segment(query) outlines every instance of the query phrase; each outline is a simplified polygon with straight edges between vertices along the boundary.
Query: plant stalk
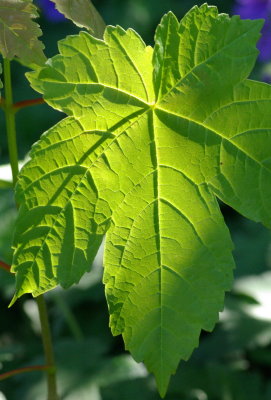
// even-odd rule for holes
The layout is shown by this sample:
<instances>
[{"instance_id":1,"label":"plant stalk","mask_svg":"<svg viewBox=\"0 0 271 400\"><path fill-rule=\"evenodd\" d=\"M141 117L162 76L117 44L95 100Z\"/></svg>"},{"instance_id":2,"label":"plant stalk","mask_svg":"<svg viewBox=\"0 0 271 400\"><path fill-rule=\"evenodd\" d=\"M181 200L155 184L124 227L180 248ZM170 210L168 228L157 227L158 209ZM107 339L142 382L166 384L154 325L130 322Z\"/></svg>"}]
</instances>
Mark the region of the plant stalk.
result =
<instances>
[{"instance_id":1,"label":"plant stalk","mask_svg":"<svg viewBox=\"0 0 271 400\"><path fill-rule=\"evenodd\" d=\"M15 112L16 112L24 108L31 106L38 105L46 103L45 102L43 98L37 98L35 99L25 100L14 103L13 107Z\"/></svg>"},{"instance_id":2,"label":"plant stalk","mask_svg":"<svg viewBox=\"0 0 271 400\"><path fill-rule=\"evenodd\" d=\"M4 73L5 95L4 109L6 122L6 128L7 134L9 155L12 172L13 182L13 186L15 187L18 177L19 168L18 165L18 154L16 137L15 112L13 101L10 60L4 59ZM47 374L47 400L58 400L56 384L56 378L54 356L47 310L45 301L43 296L41 295L36 298L40 319L43 344L46 362L48 369L46 370Z\"/></svg>"},{"instance_id":3,"label":"plant stalk","mask_svg":"<svg viewBox=\"0 0 271 400\"><path fill-rule=\"evenodd\" d=\"M9 265L4 262L0 260L0 268L4 269L5 271L10 272L10 265Z\"/></svg>"},{"instance_id":4,"label":"plant stalk","mask_svg":"<svg viewBox=\"0 0 271 400\"><path fill-rule=\"evenodd\" d=\"M13 98L12 89L11 74L10 61L4 57L4 70L5 104L4 109L6 122L6 126L8 145L9 155L12 172L13 182L13 186L15 186L18 178L18 174L19 170L18 165L18 156L16 135L15 114L13 107Z\"/></svg>"},{"instance_id":5,"label":"plant stalk","mask_svg":"<svg viewBox=\"0 0 271 400\"><path fill-rule=\"evenodd\" d=\"M52 341L50 328L47 309L45 300L43 295L39 295L36 299L38 307L40 320L42 329L42 334L43 346L45 355L46 365L51 368L47 371L47 380L48 396L48 400L58 400L57 390L56 383L56 372L54 356Z\"/></svg>"},{"instance_id":6,"label":"plant stalk","mask_svg":"<svg viewBox=\"0 0 271 400\"><path fill-rule=\"evenodd\" d=\"M75 339L75 340L79 341L79 342L83 340L84 338L82 331L74 315L69 307L63 298L60 294L56 292L54 296L54 300L56 304L59 308L61 312L64 317L69 328Z\"/></svg>"},{"instance_id":7,"label":"plant stalk","mask_svg":"<svg viewBox=\"0 0 271 400\"><path fill-rule=\"evenodd\" d=\"M16 375L29 372L38 371L42 370L45 371L51 369L51 368L45 365L35 365L33 366L25 367L16 369L2 374L0 374L0 381L4 380Z\"/></svg>"}]
</instances>

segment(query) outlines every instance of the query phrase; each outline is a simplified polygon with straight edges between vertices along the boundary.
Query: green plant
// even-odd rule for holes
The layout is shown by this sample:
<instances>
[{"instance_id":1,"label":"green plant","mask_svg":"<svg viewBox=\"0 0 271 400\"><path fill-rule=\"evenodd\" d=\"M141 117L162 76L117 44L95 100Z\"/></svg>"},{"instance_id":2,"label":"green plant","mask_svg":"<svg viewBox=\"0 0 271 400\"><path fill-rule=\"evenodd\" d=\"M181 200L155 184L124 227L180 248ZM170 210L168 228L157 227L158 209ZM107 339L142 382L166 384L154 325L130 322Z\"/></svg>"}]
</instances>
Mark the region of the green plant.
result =
<instances>
[{"instance_id":1,"label":"green plant","mask_svg":"<svg viewBox=\"0 0 271 400\"><path fill-rule=\"evenodd\" d=\"M108 26L101 41L85 31L59 42L59 53L44 65L44 58L37 41L38 30L31 27L39 53L26 51L25 42L10 54L1 48L4 57L5 99L3 106L6 116L11 163L19 212L15 230L12 272L16 273L16 292L11 303L27 292L38 298L43 324L48 325L41 294L59 285L67 289L87 273L105 235L104 280L112 333L123 335L126 347L137 361L144 361L149 370L154 373L161 396L165 395L170 377L181 359L187 360L197 345L201 329L212 330L223 307L224 293L231 288L233 263L231 240L219 208L217 198L247 217L270 227L270 178L271 86L247 79L257 58L256 44L263 21L240 20L237 16L231 18L206 5L194 8L179 22L171 12L164 16L156 31L154 49L146 45L134 30ZM10 83L9 57L18 56L34 70L26 75L32 87L39 92L50 106L67 114L66 118L50 129L31 150L30 157L18 176L15 134L15 114ZM54 363L48 329L44 336L47 359L50 399L57 398L53 370ZM18 13L28 13L27 28L35 12L31 2L5 0L9 7L20 7ZM104 27L100 22L94 35L99 36ZM79 25L86 26L80 19Z\"/></svg>"}]
</instances>

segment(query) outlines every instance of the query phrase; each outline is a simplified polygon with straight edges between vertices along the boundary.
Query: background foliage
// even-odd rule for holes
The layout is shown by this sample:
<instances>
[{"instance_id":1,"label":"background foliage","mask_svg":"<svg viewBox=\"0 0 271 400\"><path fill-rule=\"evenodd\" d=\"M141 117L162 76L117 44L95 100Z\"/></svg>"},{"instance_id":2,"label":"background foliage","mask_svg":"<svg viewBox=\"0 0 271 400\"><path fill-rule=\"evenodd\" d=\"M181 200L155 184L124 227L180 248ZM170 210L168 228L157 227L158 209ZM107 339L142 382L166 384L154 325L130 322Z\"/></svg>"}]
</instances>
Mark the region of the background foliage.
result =
<instances>
[{"instance_id":1,"label":"background foliage","mask_svg":"<svg viewBox=\"0 0 271 400\"><path fill-rule=\"evenodd\" d=\"M202 333L201 344L188 363L182 362L170 386L166 399L197 400L266 400L271 398L271 302L270 298L271 276L271 260L270 233L264 228L239 216L227 207L222 206L223 214L230 229L235 246L234 254L237 266L233 291L227 295L225 310L221 315L221 320L212 334ZM91 273L86 275L79 284L66 291L55 290L47 294L55 344L60 392L63 399L115 400L119 399L148 400L158 399L153 377L148 375L143 365L137 364L124 352L121 337L113 338L108 327L108 313L101 282L102 268L100 251ZM14 291L14 279L0 269L0 361L1 373L22 366L43 363L37 311L33 300L25 295L12 309L6 309ZM195 4L204 3L190 0L169 0L165 2L137 0L102 0L94 2L108 24L119 24L125 28L134 27L148 44L152 44L154 30L162 15L170 9L180 18ZM44 104L20 111L17 116L19 155L22 161L34 141L38 140L40 134L64 116ZM0 393L4 399L43 399L44 385L42 373L35 372L15 377L0 383ZM56 41L78 30L71 22L53 17L46 7L46 1L39 1L42 13L39 22L44 33L45 53L50 58L56 51ZM0 190L0 259L10 263L12 254L10 246L16 212L11 190ZM23 76L26 68L13 62L14 92L15 101L36 97ZM4 132L3 112L1 113L0 162L0 178L6 178L8 173L3 166L8 162L7 149ZM268 79L268 59L257 64L253 74L257 79ZM218 6L220 12L231 12L235 2L218 0L211 3Z\"/></svg>"}]
</instances>

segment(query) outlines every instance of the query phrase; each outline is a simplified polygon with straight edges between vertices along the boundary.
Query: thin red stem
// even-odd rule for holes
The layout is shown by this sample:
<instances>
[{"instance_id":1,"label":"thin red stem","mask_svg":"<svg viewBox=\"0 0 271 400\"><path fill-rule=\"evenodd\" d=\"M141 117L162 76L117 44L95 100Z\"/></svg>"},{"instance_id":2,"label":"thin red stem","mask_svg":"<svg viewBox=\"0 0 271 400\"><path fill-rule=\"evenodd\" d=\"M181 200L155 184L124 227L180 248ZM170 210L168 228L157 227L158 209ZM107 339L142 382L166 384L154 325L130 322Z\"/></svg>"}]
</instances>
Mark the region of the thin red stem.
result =
<instances>
[{"instance_id":1,"label":"thin red stem","mask_svg":"<svg viewBox=\"0 0 271 400\"><path fill-rule=\"evenodd\" d=\"M47 371L52 370L52 366L42 365L35 365L37 366L32 366L20 368L14 370L1 374L0 375L0 381L4 380L18 374L35 371L42 370L43 370Z\"/></svg>"},{"instance_id":2,"label":"thin red stem","mask_svg":"<svg viewBox=\"0 0 271 400\"><path fill-rule=\"evenodd\" d=\"M17 112L20 109L31 106L45 103L44 99L42 98L37 98L35 99L25 100L14 103L13 107Z\"/></svg>"},{"instance_id":3,"label":"thin red stem","mask_svg":"<svg viewBox=\"0 0 271 400\"><path fill-rule=\"evenodd\" d=\"M25 108L31 106L37 105L45 103L44 99L42 98L35 98L37 99L32 99L20 101L15 103L12 105L12 109L16 112L23 108ZM5 107L5 98L2 97L0 100L0 107L4 109Z\"/></svg>"},{"instance_id":4,"label":"thin red stem","mask_svg":"<svg viewBox=\"0 0 271 400\"><path fill-rule=\"evenodd\" d=\"M1 268L9 272L10 272L11 267L9 267L11 266L2 261L0 261L0 268Z\"/></svg>"}]
</instances>

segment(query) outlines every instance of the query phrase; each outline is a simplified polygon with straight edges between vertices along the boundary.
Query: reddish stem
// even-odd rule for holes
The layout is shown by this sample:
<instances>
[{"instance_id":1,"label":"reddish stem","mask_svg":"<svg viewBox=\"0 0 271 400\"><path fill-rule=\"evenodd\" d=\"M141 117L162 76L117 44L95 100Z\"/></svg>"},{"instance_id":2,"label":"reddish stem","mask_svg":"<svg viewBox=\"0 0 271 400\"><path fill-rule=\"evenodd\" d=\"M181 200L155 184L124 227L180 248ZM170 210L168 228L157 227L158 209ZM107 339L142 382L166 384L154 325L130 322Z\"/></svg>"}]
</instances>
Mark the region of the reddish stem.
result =
<instances>
[{"instance_id":1,"label":"reddish stem","mask_svg":"<svg viewBox=\"0 0 271 400\"><path fill-rule=\"evenodd\" d=\"M9 266L11 265L9 265L4 262L0 260L0 268L1 268L9 272L10 272L11 267Z\"/></svg>"},{"instance_id":2,"label":"reddish stem","mask_svg":"<svg viewBox=\"0 0 271 400\"><path fill-rule=\"evenodd\" d=\"M30 106L41 104L45 103L43 98L37 98L35 99L25 100L14 103L13 107L17 112L20 109Z\"/></svg>"},{"instance_id":3,"label":"reddish stem","mask_svg":"<svg viewBox=\"0 0 271 400\"><path fill-rule=\"evenodd\" d=\"M52 370L52 366L42 365L35 365L37 366L32 366L20 368L14 370L1 374L0 375L0 381L4 380L18 374L35 371L42 370L43 370L47 371Z\"/></svg>"},{"instance_id":4,"label":"reddish stem","mask_svg":"<svg viewBox=\"0 0 271 400\"><path fill-rule=\"evenodd\" d=\"M37 99L32 99L20 101L13 104L12 107L15 112L19 111L20 109L35 105L37 105L45 103L44 99L42 98L35 98ZM5 98L2 97L0 100L0 106L1 108L5 108Z\"/></svg>"}]
</instances>

